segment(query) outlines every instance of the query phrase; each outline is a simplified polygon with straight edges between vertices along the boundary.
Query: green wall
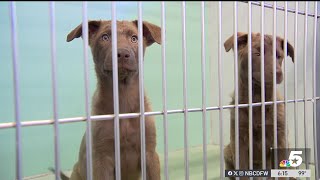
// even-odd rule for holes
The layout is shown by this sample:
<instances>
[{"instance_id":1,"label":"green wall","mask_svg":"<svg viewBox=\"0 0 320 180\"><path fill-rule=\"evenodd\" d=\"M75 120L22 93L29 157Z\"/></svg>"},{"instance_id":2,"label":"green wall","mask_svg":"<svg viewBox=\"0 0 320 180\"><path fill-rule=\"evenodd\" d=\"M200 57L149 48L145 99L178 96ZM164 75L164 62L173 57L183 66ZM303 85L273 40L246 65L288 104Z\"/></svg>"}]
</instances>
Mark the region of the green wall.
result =
<instances>
[{"instance_id":1,"label":"green wall","mask_svg":"<svg viewBox=\"0 0 320 180\"><path fill-rule=\"evenodd\" d=\"M48 3L42 2L17 2L19 65L21 118L23 121L53 119L51 75L49 9ZM85 116L84 79L83 52L83 39L76 39L70 43L66 43L66 35L74 28L82 22L82 7L80 2L56 2L56 26L58 101L58 112L59 118L64 118ZM166 40L167 82L167 93L168 109L183 109L182 39L181 22L181 4L176 2L167 2L166 9L167 36ZM187 2L186 32L187 30L188 102L188 108L202 108L201 69L201 7L199 2ZM23 176L28 176L48 172L47 168L54 165L54 148L53 125L22 128L22 154ZM0 9L0 40L0 123L14 121L14 101L13 90L12 57L9 9L9 2L0 2ZM161 45L154 44L146 50L145 59L145 87L152 104L154 111L161 111L163 106L162 101L162 84ZM80 141L85 129L85 122L64 124L60 125L60 155L62 169L71 169L77 158ZM0 179L13 179L15 175L15 129L0 129ZM171 152L184 148L183 114L173 114L168 116L168 126L169 148ZM189 146L202 145L202 112L189 113ZM111 4L107 2L88 2L88 19L111 19ZM150 22L161 26L161 2L143 2L143 19ZM132 20L137 19L137 2L118 3L117 14L119 20ZM162 154L164 149L163 132L163 116L156 116L158 142L157 151ZM91 53L89 57L90 65L90 95L94 92L96 81ZM209 101L209 51L207 47L206 81L207 85L207 101ZM209 140L210 127L209 114L207 114L207 139Z\"/></svg>"}]
</instances>

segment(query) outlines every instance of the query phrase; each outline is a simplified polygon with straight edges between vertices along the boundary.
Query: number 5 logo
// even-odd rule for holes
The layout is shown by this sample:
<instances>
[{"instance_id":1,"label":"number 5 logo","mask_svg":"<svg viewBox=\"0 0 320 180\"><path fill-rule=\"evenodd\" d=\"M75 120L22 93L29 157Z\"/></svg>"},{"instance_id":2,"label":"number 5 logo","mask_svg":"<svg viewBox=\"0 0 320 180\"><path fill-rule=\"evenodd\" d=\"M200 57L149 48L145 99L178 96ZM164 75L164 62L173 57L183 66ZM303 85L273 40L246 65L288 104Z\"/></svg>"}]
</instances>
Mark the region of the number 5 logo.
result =
<instances>
[{"instance_id":1,"label":"number 5 logo","mask_svg":"<svg viewBox=\"0 0 320 180\"><path fill-rule=\"evenodd\" d=\"M300 157L298 154L302 154L302 151L291 151L289 156L290 166L293 167L299 167L297 166L301 165L302 161L301 155Z\"/></svg>"}]
</instances>

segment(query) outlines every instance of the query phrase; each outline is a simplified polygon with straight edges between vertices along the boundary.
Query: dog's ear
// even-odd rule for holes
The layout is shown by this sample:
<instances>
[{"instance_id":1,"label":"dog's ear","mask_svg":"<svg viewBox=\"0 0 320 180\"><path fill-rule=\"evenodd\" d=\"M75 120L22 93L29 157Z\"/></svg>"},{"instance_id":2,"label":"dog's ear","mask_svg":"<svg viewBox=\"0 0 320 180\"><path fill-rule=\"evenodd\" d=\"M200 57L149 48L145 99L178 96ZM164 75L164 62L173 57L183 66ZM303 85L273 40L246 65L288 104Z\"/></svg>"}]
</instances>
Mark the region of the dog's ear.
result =
<instances>
[{"instance_id":1,"label":"dog's ear","mask_svg":"<svg viewBox=\"0 0 320 180\"><path fill-rule=\"evenodd\" d=\"M73 40L74 38L78 38L82 36L82 23L79 25L73 30L68 34L67 38L67 42L69 42ZM97 32L100 26L101 22L102 21L89 21L88 24L88 28L89 38L95 33Z\"/></svg>"},{"instance_id":2,"label":"dog's ear","mask_svg":"<svg viewBox=\"0 0 320 180\"><path fill-rule=\"evenodd\" d=\"M287 41L287 55L291 57L291 58L294 63L294 49L292 45L291 45L289 41ZM284 50L284 46L285 42L284 39L281 38L281 46L282 50Z\"/></svg>"},{"instance_id":3,"label":"dog's ear","mask_svg":"<svg viewBox=\"0 0 320 180\"><path fill-rule=\"evenodd\" d=\"M147 46L149 46L153 44L155 42L159 44L161 44L161 28L158 26L153 24L146 21L143 21L143 35L146 39L147 43ZM138 20L133 20L135 21L132 21L137 28L138 28Z\"/></svg>"},{"instance_id":4,"label":"dog's ear","mask_svg":"<svg viewBox=\"0 0 320 180\"><path fill-rule=\"evenodd\" d=\"M239 49L247 44L248 39L248 35L247 33L239 32L237 34L237 41L238 49ZM234 48L234 35L233 35L227 39L224 44L224 46L227 53L229 50Z\"/></svg>"}]
</instances>

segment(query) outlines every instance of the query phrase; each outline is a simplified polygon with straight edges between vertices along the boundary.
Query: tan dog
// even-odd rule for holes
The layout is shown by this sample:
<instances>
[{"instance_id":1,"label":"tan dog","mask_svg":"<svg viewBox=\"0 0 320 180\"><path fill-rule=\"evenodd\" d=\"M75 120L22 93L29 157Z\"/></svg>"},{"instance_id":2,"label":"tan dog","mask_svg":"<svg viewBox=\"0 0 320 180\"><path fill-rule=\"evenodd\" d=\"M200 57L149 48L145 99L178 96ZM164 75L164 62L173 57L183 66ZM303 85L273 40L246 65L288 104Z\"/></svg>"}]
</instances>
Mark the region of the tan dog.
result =
<instances>
[{"instance_id":1,"label":"tan dog","mask_svg":"<svg viewBox=\"0 0 320 180\"><path fill-rule=\"evenodd\" d=\"M129 113L140 112L139 94L138 43L138 23L136 19L135 21L117 21L117 39L119 86L119 113ZM88 21L89 37L89 43L93 57L97 79L97 87L93 97L92 108L92 115L114 114L113 105L112 56L111 25L111 21ZM114 120L105 120L103 121L93 121L92 124L93 180L111 180L115 179L115 162L114 129ZM140 117L135 118L125 119L120 119L120 136L121 180L135 180L140 178L141 174L141 152L140 129ZM146 172L148 180L160 180L160 164L158 155L156 151L156 130L153 117L145 116L146 152ZM85 180L87 171L86 166L86 137L84 134L80 149L78 162L74 166L70 180ZM155 42L161 45L161 28L153 24L143 21L143 48L144 50ZM82 24L81 24L68 34L67 41L69 42L76 38L82 37ZM151 107L148 101L148 97L145 94L145 111L151 111Z\"/></svg>"},{"instance_id":2,"label":"tan dog","mask_svg":"<svg viewBox=\"0 0 320 180\"><path fill-rule=\"evenodd\" d=\"M244 33L238 33L238 37L237 41L238 45L238 72L239 82L238 86L239 98L239 104L248 104L248 62L248 34ZM239 108L239 169L244 170L249 169L249 107ZM257 103L261 102L261 55L260 53L261 37L259 33L252 33L252 102ZM264 57L265 97L265 101L273 101L273 43L272 45L273 36L269 35L264 35ZM253 165L254 169L262 169L262 140L261 117L261 106L253 107L252 117L253 121ZM267 169L271 169L271 153L270 148L272 148L274 140L273 124L273 105L267 105L265 106L266 160L267 160L266 165ZM224 151L225 157L226 169L231 170L235 169L235 110L231 108L230 137L230 144L226 146ZM284 104L280 102L277 106L277 134L278 148L286 148L285 139L285 117ZM280 84L283 79L282 64L284 57L284 40L278 36L276 39L276 84ZM224 43L225 49L227 52L234 47L234 36L232 36ZM291 44L288 41L287 46L287 53L291 58L294 63L294 50ZM278 153L278 159L279 161L289 158L284 155L286 154ZM284 100L277 89L277 100ZM235 102L235 98L233 94L231 103L233 106ZM241 178L245 180L249 178Z\"/></svg>"}]
</instances>

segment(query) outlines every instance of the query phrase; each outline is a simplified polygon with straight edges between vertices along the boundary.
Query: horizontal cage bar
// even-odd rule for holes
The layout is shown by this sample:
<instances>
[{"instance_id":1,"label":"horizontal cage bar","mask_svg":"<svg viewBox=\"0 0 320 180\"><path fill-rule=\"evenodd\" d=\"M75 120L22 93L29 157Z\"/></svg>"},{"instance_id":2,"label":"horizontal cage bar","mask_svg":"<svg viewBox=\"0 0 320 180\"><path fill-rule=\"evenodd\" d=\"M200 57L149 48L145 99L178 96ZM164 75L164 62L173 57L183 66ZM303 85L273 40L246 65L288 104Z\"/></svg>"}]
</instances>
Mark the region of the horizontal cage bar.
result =
<instances>
[{"instance_id":1,"label":"horizontal cage bar","mask_svg":"<svg viewBox=\"0 0 320 180\"><path fill-rule=\"evenodd\" d=\"M31 121L25 121L21 122L21 126L25 127L28 126L33 126L46 125L53 124L55 120L35 120ZM58 119L59 123L68 123L86 121L86 117L72 117L70 118L64 118ZM107 115L101 115L91 116L91 120L93 121L106 120L111 120L115 117L112 113ZM122 119L131 118L135 118L140 116L140 113L122 113L124 114L119 114L119 118ZM16 122L8 122L6 123L1 123L0 125L0 129L11 128L16 126ZM145 116L162 115L163 115L163 111L154 111L150 112L145 112ZM185 110L181 109L178 109L174 110L168 110L167 113L170 114L184 113L185 111ZM186 110L188 112L201 112L203 108L190 108ZM210 107L206 107L207 112L208 111L218 110L221 108L218 106L214 106ZM316 101L320 100L320 96L315 98L309 98L305 100L308 101L315 103L315 101ZM288 100L287 103L302 102L306 101L303 99L299 99L295 100ZM229 109L237 107L234 105L226 105L221 107L223 107L223 109ZM249 104L239 104L238 107L241 108L249 107ZM253 108L254 107L260 106L262 105L261 101L260 103L252 103ZM267 101L269 102L265 102L265 105L271 105L275 102L271 101ZM276 101L276 105L277 104L285 103L285 101Z\"/></svg>"},{"instance_id":2,"label":"horizontal cage bar","mask_svg":"<svg viewBox=\"0 0 320 180\"><path fill-rule=\"evenodd\" d=\"M273 5L268 3L262 3L265 5L262 5L266 8L268 8L273 9ZM253 1L250 3L253 5L261 6L261 2ZM278 10L285 11L285 7L280 6L276 6L277 11ZM288 8L287 11L288 12L293 13L297 12L296 11L297 10ZM297 11L299 13L297 14L304 15L306 14L306 12L300 11L299 10ZM314 17L315 15L316 14L308 13L307 14L307 16ZM248 1L247 1L241 1L239 2L248 3ZM320 17L320 15L315 16L318 18Z\"/></svg>"}]
</instances>

